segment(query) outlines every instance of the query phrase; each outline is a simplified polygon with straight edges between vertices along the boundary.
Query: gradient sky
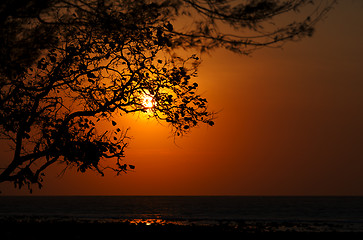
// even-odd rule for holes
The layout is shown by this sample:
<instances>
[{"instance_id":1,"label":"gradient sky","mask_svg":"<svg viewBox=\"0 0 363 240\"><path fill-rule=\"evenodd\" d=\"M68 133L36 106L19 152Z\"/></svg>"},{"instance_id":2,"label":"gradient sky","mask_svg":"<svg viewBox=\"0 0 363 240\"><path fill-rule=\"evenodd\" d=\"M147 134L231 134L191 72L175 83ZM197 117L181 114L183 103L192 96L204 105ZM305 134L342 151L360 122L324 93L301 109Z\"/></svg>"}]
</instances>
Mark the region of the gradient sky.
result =
<instances>
[{"instance_id":1,"label":"gradient sky","mask_svg":"<svg viewBox=\"0 0 363 240\"><path fill-rule=\"evenodd\" d=\"M210 56L204 56L199 72L199 80L200 92L209 100L210 108L219 112L214 127L201 126L182 138L173 139L168 128L152 120L148 120L141 116L134 116L118 119L126 128L131 127L129 133L133 138L126 153L129 163L136 165L135 171L117 177L111 172L102 177L95 173L77 174L75 169L58 178L59 167L55 166L46 174L43 190L34 189L33 195L363 195L363 1L359 0L342 1L332 10L327 18L318 24L316 33L313 37L299 42L286 44L283 49L261 49L249 57L237 55L223 50L214 51ZM27 194L27 191L14 190L10 184L1 186L2 194ZM6 158L7 152L1 157Z\"/></svg>"}]
</instances>

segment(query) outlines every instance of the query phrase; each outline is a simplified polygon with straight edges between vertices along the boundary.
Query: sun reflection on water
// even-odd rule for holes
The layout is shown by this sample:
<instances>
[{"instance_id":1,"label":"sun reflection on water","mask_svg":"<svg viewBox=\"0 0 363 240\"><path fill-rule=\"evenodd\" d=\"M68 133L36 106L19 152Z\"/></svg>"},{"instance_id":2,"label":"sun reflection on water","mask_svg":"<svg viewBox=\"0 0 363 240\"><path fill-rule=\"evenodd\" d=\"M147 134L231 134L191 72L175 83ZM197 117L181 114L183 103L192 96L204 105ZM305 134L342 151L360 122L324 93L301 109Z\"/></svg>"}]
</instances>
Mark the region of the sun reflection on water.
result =
<instances>
[{"instance_id":1,"label":"sun reflection on water","mask_svg":"<svg viewBox=\"0 0 363 240\"><path fill-rule=\"evenodd\" d=\"M177 225L188 225L188 221L169 220L160 219L150 218L143 218L137 219L126 219L121 222L126 222L130 224L141 225L151 226L152 225L161 225L163 226L168 224Z\"/></svg>"}]
</instances>

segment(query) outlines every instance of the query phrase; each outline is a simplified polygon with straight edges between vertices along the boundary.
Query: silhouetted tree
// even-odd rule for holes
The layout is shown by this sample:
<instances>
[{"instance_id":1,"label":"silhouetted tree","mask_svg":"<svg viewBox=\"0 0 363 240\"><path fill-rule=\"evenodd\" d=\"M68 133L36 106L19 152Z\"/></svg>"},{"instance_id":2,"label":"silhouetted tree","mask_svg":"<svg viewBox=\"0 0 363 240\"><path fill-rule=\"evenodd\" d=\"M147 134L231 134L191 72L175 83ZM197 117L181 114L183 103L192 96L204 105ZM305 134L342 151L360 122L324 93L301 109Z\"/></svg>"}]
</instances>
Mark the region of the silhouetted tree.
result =
<instances>
[{"instance_id":1,"label":"silhouetted tree","mask_svg":"<svg viewBox=\"0 0 363 240\"><path fill-rule=\"evenodd\" d=\"M295 0L255 0L243 1L219 0L90 0L21 0L1 2L0 8L0 133L2 138L12 142L14 155L12 160L0 175L0 182L10 181L19 187L37 184L41 187L42 178L47 167L57 162L67 167L76 166L81 173L91 168L103 175L105 169L112 169L119 174L135 167L124 162L124 151L127 144L127 132L118 126L113 116L136 112L146 112L157 120L167 122L176 136L185 134L200 123L213 124L213 113L207 109L207 100L197 93L198 85L194 80L200 60L196 55L182 56L181 50L192 50L199 53L222 47L238 53L247 54L263 46L279 46L288 40L297 40L312 34L315 25L331 7L331 1L317 1ZM304 19L288 21L276 18L308 8L311 4L312 14L303 13ZM109 121L113 126L106 131L99 128L100 122ZM143 105L145 96L152 97L152 106Z\"/></svg>"}]
</instances>

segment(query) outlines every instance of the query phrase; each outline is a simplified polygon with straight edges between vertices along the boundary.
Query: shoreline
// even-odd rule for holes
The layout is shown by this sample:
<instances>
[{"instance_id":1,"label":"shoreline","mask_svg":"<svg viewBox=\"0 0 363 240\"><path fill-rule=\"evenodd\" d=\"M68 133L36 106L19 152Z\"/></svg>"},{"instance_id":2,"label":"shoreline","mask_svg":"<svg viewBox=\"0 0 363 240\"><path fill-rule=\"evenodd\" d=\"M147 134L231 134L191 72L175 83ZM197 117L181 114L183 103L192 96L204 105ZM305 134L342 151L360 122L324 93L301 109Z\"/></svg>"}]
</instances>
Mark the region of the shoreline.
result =
<instances>
[{"instance_id":1,"label":"shoreline","mask_svg":"<svg viewBox=\"0 0 363 240\"><path fill-rule=\"evenodd\" d=\"M226 234L230 233L237 234L278 233L363 233L363 222L335 222L313 221L300 221L296 220L292 221L254 220L178 220L152 219L90 219L66 217L15 216L0 216L0 225L8 239L15 239L32 236L35 238L50 237L54 233L60 234L58 238L77 239L88 237L107 235L119 232L126 233L189 233Z\"/></svg>"}]
</instances>

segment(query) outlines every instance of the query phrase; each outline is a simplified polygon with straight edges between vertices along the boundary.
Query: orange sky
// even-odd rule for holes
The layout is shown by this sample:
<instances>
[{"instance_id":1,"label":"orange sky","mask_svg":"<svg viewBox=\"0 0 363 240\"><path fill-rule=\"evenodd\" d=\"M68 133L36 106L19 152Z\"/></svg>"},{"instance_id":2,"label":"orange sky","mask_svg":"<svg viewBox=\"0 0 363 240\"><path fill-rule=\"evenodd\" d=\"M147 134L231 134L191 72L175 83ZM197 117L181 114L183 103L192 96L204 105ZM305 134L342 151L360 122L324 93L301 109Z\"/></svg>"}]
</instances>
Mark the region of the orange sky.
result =
<instances>
[{"instance_id":1,"label":"orange sky","mask_svg":"<svg viewBox=\"0 0 363 240\"><path fill-rule=\"evenodd\" d=\"M199 71L199 81L200 90L209 101L211 110L220 111L213 127L202 126L194 130L187 136L174 140L170 134L170 129L151 120L135 116L119 119L126 128L131 127L129 134L133 137L125 157L136 166L136 171L117 177L110 171L104 178L95 173L77 174L72 170L62 177L56 177L59 170L56 165L46 176L42 191L35 189L32 195L227 195L363 195L363 29L363 2L359 0L342 1L318 27L314 37L297 43L289 43L282 49L263 49L254 53L251 57L241 56L222 50L215 51L209 56L205 56ZM18 191L4 184L1 188L3 194L27 194L27 191Z\"/></svg>"}]
</instances>

